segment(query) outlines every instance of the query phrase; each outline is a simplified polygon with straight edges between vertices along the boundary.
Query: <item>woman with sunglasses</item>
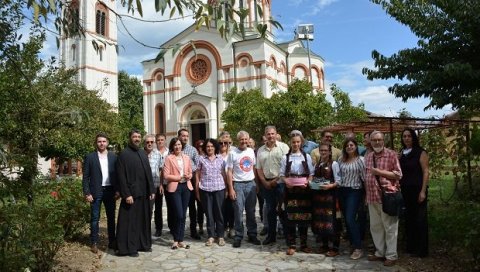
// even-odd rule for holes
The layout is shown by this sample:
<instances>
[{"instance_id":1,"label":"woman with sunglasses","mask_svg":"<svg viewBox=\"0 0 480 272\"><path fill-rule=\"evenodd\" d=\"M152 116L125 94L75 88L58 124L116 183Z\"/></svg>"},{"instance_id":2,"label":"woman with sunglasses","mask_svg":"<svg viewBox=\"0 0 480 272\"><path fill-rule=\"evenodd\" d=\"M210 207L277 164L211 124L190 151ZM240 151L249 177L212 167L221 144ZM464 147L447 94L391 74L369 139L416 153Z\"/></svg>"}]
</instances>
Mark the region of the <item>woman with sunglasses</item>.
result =
<instances>
[{"instance_id":1,"label":"woman with sunglasses","mask_svg":"<svg viewBox=\"0 0 480 272\"><path fill-rule=\"evenodd\" d=\"M223 211L224 227L229 238L233 238L235 233L234 228L234 214L233 203L231 199L227 195L227 191L226 189L224 207ZM226 171L226 163L232 144L232 140L229 133L227 131L223 131L219 137L220 153L225 163L225 173Z\"/></svg>"}]
</instances>

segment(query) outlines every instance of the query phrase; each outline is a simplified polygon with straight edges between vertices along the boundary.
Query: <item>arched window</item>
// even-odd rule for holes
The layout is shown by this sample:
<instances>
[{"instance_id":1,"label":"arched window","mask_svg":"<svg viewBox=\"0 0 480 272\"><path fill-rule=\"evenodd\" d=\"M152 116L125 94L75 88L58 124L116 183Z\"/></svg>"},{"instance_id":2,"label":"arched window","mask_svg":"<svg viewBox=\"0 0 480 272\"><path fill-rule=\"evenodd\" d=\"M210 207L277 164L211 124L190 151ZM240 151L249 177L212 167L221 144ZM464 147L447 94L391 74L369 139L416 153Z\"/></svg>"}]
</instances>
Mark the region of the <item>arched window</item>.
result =
<instances>
[{"instance_id":1,"label":"arched window","mask_svg":"<svg viewBox=\"0 0 480 272\"><path fill-rule=\"evenodd\" d=\"M166 133L165 128L166 124L165 123L165 112L163 104L157 104L155 108L155 130L156 134Z\"/></svg>"},{"instance_id":2,"label":"arched window","mask_svg":"<svg viewBox=\"0 0 480 272\"><path fill-rule=\"evenodd\" d=\"M98 48L99 60L102 61L103 61L104 48L101 46Z\"/></svg>"},{"instance_id":3,"label":"arched window","mask_svg":"<svg viewBox=\"0 0 480 272\"><path fill-rule=\"evenodd\" d=\"M108 36L108 11L106 7L102 4L98 3L96 7L96 14L95 29L96 33L104 36Z\"/></svg>"},{"instance_id":4,"label":"arched window","mask_svg":"<svg viewBox=\"0 0 480 272\"><path fill-rule=\"evenodd\" d=\"M72 58L73 63L76 59L76 46L74 43L71 48Z\"/></svg>"}]
</instances>

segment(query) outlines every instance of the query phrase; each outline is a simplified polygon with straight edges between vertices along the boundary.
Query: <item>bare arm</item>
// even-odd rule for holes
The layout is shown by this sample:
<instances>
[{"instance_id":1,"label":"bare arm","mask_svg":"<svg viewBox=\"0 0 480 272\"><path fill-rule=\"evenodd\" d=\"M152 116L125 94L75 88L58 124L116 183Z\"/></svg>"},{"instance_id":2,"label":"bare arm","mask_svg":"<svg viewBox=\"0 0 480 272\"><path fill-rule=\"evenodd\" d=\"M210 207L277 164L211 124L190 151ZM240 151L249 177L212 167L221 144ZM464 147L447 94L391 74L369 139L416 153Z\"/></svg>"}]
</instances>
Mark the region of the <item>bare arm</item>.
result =
<instances>
[{"instance_id":1,"label":"bare arm","mask_svg":"<svg viewBox=\"0 0 480 272\"><path fill-rule=\"evenodd\" d=\"M421 154L420 159L420 163L422 170L422 188L419 195L418 200L419 204L425 200L426 196L426 189L428 185L429 179L429 159L428 155L424 150Z\"/></svg>"}]
</instances>

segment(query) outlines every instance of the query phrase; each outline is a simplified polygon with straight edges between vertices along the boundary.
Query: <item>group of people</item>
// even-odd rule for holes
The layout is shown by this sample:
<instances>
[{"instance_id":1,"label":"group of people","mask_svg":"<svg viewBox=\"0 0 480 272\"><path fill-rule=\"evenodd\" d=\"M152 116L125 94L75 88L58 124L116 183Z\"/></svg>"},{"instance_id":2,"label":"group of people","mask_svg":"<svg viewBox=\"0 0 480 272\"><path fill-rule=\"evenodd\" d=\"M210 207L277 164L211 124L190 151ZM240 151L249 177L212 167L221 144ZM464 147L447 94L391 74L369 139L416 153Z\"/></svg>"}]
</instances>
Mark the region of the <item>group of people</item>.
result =
<instances>
[{"instance_id":1,"label":"group of people","mask_svg":"<svg viewBox=\"0 0 480 272\"><path fill-rule=\"evenodd\" d=\"M144 137L144 149L140 148L141 136L138 131L131 131L129 146L117 156L107 151L108 139L103 133L96 136L97 150L85 157L84 166L83 188L86 199L91 203L91 235L92 251L97 251L100 204L104 203L107 215L109 247L116 249L119 255L138 256L138 251L151 251L151 219L153 210L157 237L162 234L162 198L165 194L167 209L167 225L173 237L172 249L190 247L184 241L187 208L190 212L190 233L192 238L199 239L196 226L203 232L203 213L206 217L207 245L225 246L225 233L233 239L233 247L240 247L245 236L244 211L247 242L256 245L268 245L277 242L277 218L283 228L288 255L293 255L297 250L308 253L317 252L333 258L339 254L340 238L343 220L351 250L350 258L356 260L363 257L363 246L368 210L371 237L375 246L375 253L368 256L369 261L382 261L386 267L394 265L397 259L398 216L390 216L382 211L381 192L395 192L401 189L405 203L406 239L407 253L422 257L428 254L427 194L428 182L428 154L420 146L416 132L407 128L402 133L402 150L398 153L385 147L383 133L376 131L364 134L364 146L359 146L353 134L347 134L341 150L332 146L333 134L328 131L322 131L320 144L305 140L301 131L293 130L289 135L289 145L280 141L275 126L266 126L264 133L264 145L254 151L252 141L246 130L237 133L237 146L233 146L229 132L222 132L218 139L208 138L192 146L188 144L189 137L188 130L181 128L166 148L166 135L148 135ZM257 237L257 221L255 217L258 191L263 198L265 214L263 220L267 236L262 243ZM313 250L306 242L309 227L316 236L317 249ZM115 226L115 199L121 197L121 202L116 231ZM297 248L297 235L301 244Z\"/></svg>"}]
</instances>

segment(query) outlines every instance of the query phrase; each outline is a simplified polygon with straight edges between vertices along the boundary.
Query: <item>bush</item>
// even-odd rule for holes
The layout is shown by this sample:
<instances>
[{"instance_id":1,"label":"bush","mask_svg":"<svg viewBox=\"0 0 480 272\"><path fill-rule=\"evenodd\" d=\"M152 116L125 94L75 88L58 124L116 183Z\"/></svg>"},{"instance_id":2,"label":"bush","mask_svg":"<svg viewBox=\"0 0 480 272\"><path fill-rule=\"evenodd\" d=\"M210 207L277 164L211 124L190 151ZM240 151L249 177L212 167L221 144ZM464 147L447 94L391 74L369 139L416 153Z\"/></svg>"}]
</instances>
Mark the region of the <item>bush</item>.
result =
<instances>
[{"instance_id":1,"label":"bush","mask_svg":"<svg viewBox=\"0 0 480 272\"><path fill-rule=\"evenodd\" d=\"M64 242L64 238L71 238L82 232L87 225L89 210L88 206L83 200L80 181L73 179L64 179L60 181L52 181L40 180L36 182L33 188L34 195L33 202L29 203L25 200L17 200L4 203L0 210L0 266L3 271L19 271L27 268L33 271L50 271L54 264L53 259Z\"/></svg>"},{"instance_id":2,"label":"bush","mask_svg":"<svg viewBox=\"0 0 480 272\"><path fill-rule=\"evenodd\" d=\"M432 180L431 184L429 208L429 224L431 237L431 241L453 251L464 251L471 255L471 259L462 259L462 263L458 264L463 268L478 269L480 262L480 233L477 227L480 223L480 203L477 201L472 201L468 200L464 197L465 193L462 193L462 189L454 189L454 182L452 177L445 177L440 180ZM447 198L442 198L442 190Z\"/></svg>"}]
</instances>

